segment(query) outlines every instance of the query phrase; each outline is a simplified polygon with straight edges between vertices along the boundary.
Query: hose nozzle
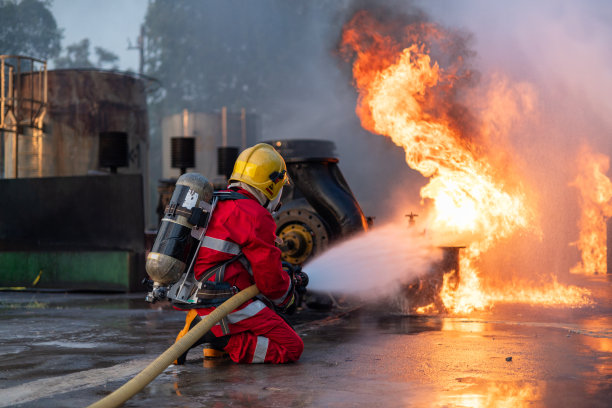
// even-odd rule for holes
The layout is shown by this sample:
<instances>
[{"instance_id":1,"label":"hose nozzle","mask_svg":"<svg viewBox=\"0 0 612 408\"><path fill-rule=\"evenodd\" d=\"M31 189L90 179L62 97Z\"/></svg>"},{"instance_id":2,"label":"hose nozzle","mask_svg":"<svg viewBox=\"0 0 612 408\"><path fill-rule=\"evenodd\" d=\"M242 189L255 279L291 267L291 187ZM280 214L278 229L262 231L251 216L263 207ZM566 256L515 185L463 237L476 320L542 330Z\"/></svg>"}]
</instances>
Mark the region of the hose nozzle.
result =
<instances>
[{"instance_id":1,"label":"hose nozzle","mask_svg":"<svg viewBox=\"0 0 612 408\"><path fill-rule=\"evenodd\" d=\"M293 273L293 280L295 288L298 293L304 293L309 282L309 279L307 274L303 271L301 269L297 270Z\"/></svg>"}]
</instances>

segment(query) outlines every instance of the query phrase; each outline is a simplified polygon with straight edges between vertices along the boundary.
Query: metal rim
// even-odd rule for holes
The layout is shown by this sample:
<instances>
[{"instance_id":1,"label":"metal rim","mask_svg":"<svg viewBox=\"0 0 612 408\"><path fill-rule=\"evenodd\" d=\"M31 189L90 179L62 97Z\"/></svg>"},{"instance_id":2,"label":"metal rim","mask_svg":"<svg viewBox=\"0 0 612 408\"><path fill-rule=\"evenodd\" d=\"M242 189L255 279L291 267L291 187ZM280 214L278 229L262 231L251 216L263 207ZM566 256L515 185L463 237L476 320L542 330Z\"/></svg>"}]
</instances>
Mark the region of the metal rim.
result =
<instances>
[{"instance_id":1,"label":"metal rim","mask_svg":"<svg viewBox=\"0 0 612 408\"><path fill-rule=\"evenodd\" d=\"M297 265L301 265L311 257L323 250L327 246L329 239L326 226L320 217L315 213L311 211L303 209L291 209L293 210L281 211L275 218L277 225L277 234L286 244L282 254L282 259L287 262Z\"/></svg>"}]
</instances>

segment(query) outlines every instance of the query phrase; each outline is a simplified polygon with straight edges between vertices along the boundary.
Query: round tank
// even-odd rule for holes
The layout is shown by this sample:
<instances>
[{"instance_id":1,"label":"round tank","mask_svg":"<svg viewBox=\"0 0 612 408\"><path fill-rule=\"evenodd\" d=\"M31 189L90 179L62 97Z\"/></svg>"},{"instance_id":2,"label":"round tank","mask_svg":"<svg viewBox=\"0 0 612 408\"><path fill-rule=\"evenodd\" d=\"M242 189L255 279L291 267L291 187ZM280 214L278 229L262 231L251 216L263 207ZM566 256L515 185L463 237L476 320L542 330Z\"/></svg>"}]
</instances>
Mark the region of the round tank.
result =
<instances>
[{"instance_id":1,"label":"round tank","mask_svg":"<svg viewBox=\"0 0 612 408\"><path fill-rule=\"evenodd\" d=\"M148 124L145 86L144 81L131 75L97 70L77 70L67 69L47 71L47 84L42 83L37 73L22 74L18 83L20 95L23 99L20 109L25 118L37 118L35 125L16 126L17 132L3 132L2 151L4 177L36 177L84 175L91 171L101 170L98 159L99 135L106 132L128 133L129 164L119 172L135 174L147 174ZM27 101L42 99L45 93L47 97L47 106ZM17 175L13 171L15 159L17 160Z\"/></svg>"},{"instance_id":2,"label":"round tank","mask_svg":"<svg viewBox=\"0 0 612 408\"><path fill-rule=\"evenodd\" d=\"M119 73L95 70L48 70L48 102L44 133L55 160L44 162L43 175L60 176L83 175L92 170L99 170L99 134L108 132L127 133L129 154L128 166L119 170L120 172L147 175L148 123L145 85L143 80L133 76Z\"/></svg>"},{"instance_id":3,"label":"round tank","mask_svg":"<svg viewBox=\"0 0 612 408\"><path fill-rule=\"evenodd\" d=\"M17 152L18 177L78 176L93 171L101 170L99 160L99 138L101 133L128 134L129 159L127 167L121 168L120 173L145 174L147 166L148 130L147 105L144 81L133 76L114 72L94 70L65 70L47 71L47 103L42 112L40 106L23 104L20 109L26 109L24 117L37 116L42 118L42 129L30 126L18 127L17 150L13 146L15 138L5 137L5 161L15 161L9 154ZM37 74L23 74L20 79L20 94L26 99L32 94L41 93Z\"/></svg>"},{"instance_id":4,"label":"round tank","mask_svg":"<svg viewBox=\"0 0 612 408\"><path fill-rule=\"evenodd\" d=\"M226 118L225 139L224 141L223 117L221 113L184 112L165 117L162 121L161 151L156 152L151 149L151 158L161 157L160 167L162 171L158 174L151 174L152 179L166 179L175 178L180 175L180 169L172 167L171 158L171 139L178 136L195 136L195 167L192 171L202 174L210 180L214 180L218 175L218 153L217 148L224 146L238 148L239 151L254 144L259 140L260 130L259 117L254 114L227 113ZM152 162L152 169L157 168Z\"/></svg>"}]
</instances>

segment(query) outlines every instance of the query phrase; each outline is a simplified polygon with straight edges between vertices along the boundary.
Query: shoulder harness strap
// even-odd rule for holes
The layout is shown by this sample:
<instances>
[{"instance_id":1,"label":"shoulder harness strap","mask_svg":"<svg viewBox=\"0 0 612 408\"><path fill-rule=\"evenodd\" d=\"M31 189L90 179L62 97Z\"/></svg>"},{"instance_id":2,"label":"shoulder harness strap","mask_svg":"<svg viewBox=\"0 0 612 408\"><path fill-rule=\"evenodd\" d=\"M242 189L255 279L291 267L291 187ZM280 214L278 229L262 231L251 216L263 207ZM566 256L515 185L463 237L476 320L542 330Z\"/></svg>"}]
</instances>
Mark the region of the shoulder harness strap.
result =
<instances>
[{"instance_id":1,"label":"shoulder harness strap","mask_svg":"<svg viewBox=\"0 0 612 408\"><path fill-rule=\"evenodd\" d=\"M205 282L218 272L221 269L223 269L228 265L242 257L243 255L242 253L238 253L238 254L231 258L221 263L210 268L203 273L199 280L201 282ZM219 281L218 277L216 280Z\"/></svg>"},{"instance_id":2,"label":"shoulder harness strap","mask_svg":"<svg viewBox=\"0 0 612 408\"><path fill-rule=\"evenodd\" d=\"M232 200L245 199L249 199L249 197L236 191L217 191L213 193L214 198L215 196L220 201Z\"/></svg>"}]
</instances>

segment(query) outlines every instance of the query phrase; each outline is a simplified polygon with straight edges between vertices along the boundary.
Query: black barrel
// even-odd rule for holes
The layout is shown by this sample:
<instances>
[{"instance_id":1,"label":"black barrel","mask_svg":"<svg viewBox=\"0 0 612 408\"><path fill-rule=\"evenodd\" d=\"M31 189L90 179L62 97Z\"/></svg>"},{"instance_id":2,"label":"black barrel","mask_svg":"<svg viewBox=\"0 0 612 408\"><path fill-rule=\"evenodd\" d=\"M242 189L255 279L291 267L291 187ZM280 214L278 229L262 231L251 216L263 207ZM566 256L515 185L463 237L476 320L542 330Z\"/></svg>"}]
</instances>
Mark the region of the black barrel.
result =
<instances>
[{"instance_id":1,"label":"black barrel","mask_svg":"<svg viewBox=\"0 0 612 408\"><path fill-rule=\"evenodd\" d=\"M178 168L181 170L181 174L185 174L187 168L195 168L195 137L171 137L171 168Z\"/></svg>"},{"instance_id":2,"label":"black barrel","mask_svg":"<svg viewBox=\"0 0 612 408\"><path fill-rule=\"evenodd\" d=\"M112 173L116 173L117 167L127 167L129 162L128 136L126 132L116 132L101 132L99 135L99 149L98 151L99 167L109 167Z\"/></svg>"},{"instance_id":3,"label":"black barrel","mask_svg":"<svg viewBox=\"0 0 612 408\"><path fill-rule=\"evenodd\" d=\"M239 153L239 149L236 147L219 147L217 150L217 171L219 175L223 175L229 179L233 171L234 165Z\"/></svg>"}]
</instances>

